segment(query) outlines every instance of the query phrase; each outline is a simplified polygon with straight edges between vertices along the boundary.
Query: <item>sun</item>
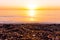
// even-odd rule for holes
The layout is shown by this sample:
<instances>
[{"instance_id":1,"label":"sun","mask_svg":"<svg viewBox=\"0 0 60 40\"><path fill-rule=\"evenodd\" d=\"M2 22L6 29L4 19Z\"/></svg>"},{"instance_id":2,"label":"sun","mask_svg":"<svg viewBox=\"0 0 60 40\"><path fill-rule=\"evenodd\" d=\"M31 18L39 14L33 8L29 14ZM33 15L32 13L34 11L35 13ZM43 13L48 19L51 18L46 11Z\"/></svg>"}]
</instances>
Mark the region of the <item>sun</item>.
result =
<instances>
[{"instance_id":1,"label":"sun","mask_svg":"<svg viewBox=\"0 0 60 40\"><path fill-rule=\"evenodd\" d=\"M30 11L31 10L36 9L37 5L35 4L28 4L27 7Z\"/></svg>"}]
</instances>

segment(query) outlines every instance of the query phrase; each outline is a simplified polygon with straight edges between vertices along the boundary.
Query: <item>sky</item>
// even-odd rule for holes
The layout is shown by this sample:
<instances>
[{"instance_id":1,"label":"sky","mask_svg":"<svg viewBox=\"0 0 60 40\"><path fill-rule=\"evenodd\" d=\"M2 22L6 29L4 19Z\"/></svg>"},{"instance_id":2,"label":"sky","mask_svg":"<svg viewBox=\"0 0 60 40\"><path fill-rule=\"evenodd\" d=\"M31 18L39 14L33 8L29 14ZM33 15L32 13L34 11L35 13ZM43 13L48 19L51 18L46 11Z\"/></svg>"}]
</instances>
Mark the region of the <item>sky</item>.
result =
<instances>
[{"instance_id":1,"label":"sky","mask_svg":"<svg viewBox=\"0 0 60 40\"><path fill-rule=\"evenodd\" d=\"M9 22L13 23L17 22L15 23L31 23L29 22L33 23L31 22L35 23L33 22L42 23L40 22L45 23L60 23L60 0L0 0L0 23L11 23ZM28 10L18 10L19 9L21 8L28 8ZM35 8L42 9L44 10L34 10ZM16 9L17 8L17 11Z\"/></svg>"},{"instance_id":2,"label":"sky","mask_svg":"<svg viewBox=\"0 0 60 40\"><path fill-rule=\"evenodd\" d=\"M60 0L0 0L0 7L27 7L29 5L33 5L31 4L41 7L45 6L43 7L54 7L52 8L56 7L60 7Z\"/></svg>"}]
</instances>

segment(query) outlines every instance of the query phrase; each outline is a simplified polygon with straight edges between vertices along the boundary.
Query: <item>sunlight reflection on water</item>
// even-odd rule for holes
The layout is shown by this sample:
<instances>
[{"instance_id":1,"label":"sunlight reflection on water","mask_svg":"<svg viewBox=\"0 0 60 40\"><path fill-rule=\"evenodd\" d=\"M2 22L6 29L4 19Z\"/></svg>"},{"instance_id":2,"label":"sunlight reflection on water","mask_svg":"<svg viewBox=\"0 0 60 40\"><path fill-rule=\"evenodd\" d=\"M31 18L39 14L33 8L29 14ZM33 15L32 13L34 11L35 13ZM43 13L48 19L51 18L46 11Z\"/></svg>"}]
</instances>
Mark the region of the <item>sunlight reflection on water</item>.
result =
<instances>
[{"instance_id":1,"label":"sunlight reflection on water","mask_svg":"<svg viewBox=\"0 0 60 40\"><path fill-rule=\"evenodd\" d=\"M8 22L60 22L59 19L60 21L60 10L0 10L0 21L2 22L6 21L6 22L10 21Z\"/></svg>"}]
</instances>

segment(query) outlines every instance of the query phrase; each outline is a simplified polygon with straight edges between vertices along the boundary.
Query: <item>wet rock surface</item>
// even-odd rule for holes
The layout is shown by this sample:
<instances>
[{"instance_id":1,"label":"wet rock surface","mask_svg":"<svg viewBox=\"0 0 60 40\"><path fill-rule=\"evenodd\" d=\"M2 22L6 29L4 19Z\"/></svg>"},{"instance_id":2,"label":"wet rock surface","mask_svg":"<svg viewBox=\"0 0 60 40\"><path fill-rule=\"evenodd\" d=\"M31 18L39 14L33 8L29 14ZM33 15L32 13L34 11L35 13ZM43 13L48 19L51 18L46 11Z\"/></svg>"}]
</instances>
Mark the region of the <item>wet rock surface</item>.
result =
<instances>
[{"instance_id":1,"label":"wet rock surface","mask_svg":"<svg viewBox=\"0 0 60 40\"><path fill-rule=\"evenodd\" d=\"M60 40L60 24L0 24L0 40Z\"/></svg>"}]
</instances>

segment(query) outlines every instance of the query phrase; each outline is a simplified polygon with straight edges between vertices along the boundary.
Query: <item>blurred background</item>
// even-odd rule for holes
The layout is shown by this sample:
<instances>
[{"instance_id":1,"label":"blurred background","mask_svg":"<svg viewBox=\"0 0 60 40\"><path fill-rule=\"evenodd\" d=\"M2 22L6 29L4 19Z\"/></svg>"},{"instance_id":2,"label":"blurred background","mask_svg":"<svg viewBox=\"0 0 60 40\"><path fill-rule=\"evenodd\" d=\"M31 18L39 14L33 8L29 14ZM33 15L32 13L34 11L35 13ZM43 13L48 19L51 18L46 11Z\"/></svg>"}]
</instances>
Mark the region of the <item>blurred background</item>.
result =
<instances>
[{"instance_id":1,"label":"blurred background","mask_svg":"<svg viewBox=\"0 0 60 40\"><path fill-rule=\"evenodd\" d=\"M60 0L0 0L0 23L60 23Z\"/></svg>"}]
</instances>

